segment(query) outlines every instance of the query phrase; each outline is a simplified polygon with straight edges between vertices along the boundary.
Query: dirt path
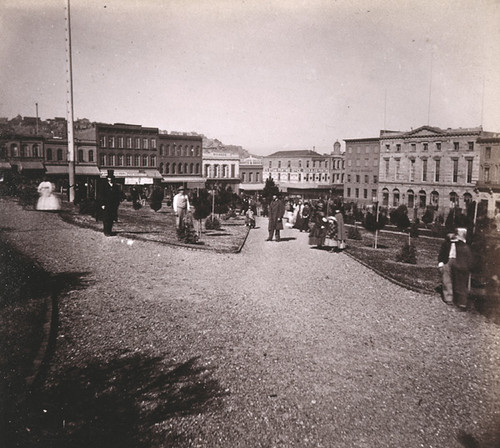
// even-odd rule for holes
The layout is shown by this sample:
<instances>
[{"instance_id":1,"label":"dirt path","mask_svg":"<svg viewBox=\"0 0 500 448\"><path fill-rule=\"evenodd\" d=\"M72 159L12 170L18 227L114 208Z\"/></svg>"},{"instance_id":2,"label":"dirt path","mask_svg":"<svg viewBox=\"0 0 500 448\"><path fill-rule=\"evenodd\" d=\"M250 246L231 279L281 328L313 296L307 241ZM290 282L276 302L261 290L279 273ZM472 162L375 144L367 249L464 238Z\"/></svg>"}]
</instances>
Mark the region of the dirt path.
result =
<instances>
[{"instance_id":1,"label":"dirt path","mask_svg":"<svg viewBox=\"0 0 500 448\"><path fill-rule=\"evenodd\" d=\"M57 345L40 400L49 415L30 432L41 440L56 439L63 446L81 446L82 440L101 440L102 446L151 447L175 446L226 447L461 447L474 440L482 447L493 447L500 418L500 329L480 316L448 308L436 297L410 292L383 279L344 254L335 254L309 248L306 234L286 228L282 243L266 242L268 220L260 218L240 254L217 254L104 236L91 230L72 227L54 215L25 211L12 204L0 201L1 237L38 261L47 271L73 280L60 298L60 327Z\"/></svg>"}]
</instances>

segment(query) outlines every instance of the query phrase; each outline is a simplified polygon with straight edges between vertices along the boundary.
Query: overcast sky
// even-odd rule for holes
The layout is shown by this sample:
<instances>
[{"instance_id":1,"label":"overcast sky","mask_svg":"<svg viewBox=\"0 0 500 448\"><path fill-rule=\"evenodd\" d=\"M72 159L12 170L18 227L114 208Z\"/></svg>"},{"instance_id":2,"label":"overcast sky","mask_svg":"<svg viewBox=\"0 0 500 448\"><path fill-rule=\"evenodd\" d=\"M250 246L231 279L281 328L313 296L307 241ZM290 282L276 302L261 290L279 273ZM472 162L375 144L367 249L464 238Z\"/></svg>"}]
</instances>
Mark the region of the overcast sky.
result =
<instances>
[{"instance_id":1,"label":"overcast sky","mask_svg":"<svg viewBox=\"0 0 500 448\"><path fill-rule=\"evenodd\" d=\"M174 131L199 132L228 144L240 145L254 154L265 154L284 149L313 149L328 153L337 139L378 136L380 129L407 130L425 125L444 127L474 127L482 124L485 130L500 131L500 0L349 0L71 0L74 107L74 117L110 123L124 122ZM0 117L35 116L37 102L41 119L66 115L67 95L65 41L66 0L1 0L0 5Z\"/></svg>"}]
</instances>

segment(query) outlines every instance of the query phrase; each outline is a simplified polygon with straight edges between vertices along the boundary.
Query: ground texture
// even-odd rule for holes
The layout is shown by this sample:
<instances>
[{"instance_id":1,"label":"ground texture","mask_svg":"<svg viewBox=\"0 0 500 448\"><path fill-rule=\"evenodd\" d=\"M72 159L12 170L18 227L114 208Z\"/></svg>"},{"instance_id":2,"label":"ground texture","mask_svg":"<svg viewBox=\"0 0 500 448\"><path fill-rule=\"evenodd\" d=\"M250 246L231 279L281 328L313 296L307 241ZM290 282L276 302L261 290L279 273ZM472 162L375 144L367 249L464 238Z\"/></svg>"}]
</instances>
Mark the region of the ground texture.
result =
<instances>
[{"instance_id":1,"label":"ground texture","mask_svg":"<svg viewBox=\"0 0 500 448\"><path fill-rule=\"evenodd\" d=\"M42 378L24 401L6 394L13 406L4 409L6 442L39 447L307 447L498 447L500 415L500 328L476 313L462 313L442 303L437 295L409 291L382 278L347 255L309 248L306 234L286 228L282 242L265 242L267 221L260 217L240 253L217 253L130 239L123 234L109 238L91 229L75 227L55 215L26 210L11 202L0 201L1 240L33 261L50 276L57 297L58 323L56 343Z\"/></svg>"}]
</instances>

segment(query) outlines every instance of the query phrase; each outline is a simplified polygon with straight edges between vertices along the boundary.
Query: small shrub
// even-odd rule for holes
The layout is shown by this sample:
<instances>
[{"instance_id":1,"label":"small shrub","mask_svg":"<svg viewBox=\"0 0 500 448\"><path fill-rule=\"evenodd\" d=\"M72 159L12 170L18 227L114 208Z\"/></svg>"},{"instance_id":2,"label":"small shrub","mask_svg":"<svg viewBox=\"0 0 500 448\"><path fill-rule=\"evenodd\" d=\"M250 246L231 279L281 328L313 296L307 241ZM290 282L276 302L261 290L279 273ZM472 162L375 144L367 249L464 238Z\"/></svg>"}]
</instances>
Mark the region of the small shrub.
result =
<instances>
[{"instance_id":1,"label":"small shrub","mask_svg":"<svg viewBox=\"0 0 500 448\"><path fill-rule=\"evenodd\" d=\"M348 239L357 240L362 240L362 237L360 232L358 228L356 227L351 227L349 228L348 229Z\"/></svg>"},{"instance_id":2,"label":"small shrub","mask_svg":"<svg viewBox=\"0 0 500 448\"><path fill-rule=\"evenodd\" d=\"M184 222L177 230L177 235L179 240L185 243L190 244L195 244L198 242L199 238L194 228L192 221L186 218Z\"/></svg>"},{"instance_id":3,"label":"small shrub","mask_svg":"<svg viewBox=\"0 0 500 448\"><path fill-rule=\"evenodd\" d=\"M214 216L210 215L205 221L205 229L210 230L219 230L221 227L220 221Z\"/></svg>"},{"instance_id":4,"label":"small shrub","mask_svg":"<svg viewBox=\"0 0 500 448\"><path fill-rule=\"evenodd\" d=\"M416 253L416 247L412 244L410 244L406 243L396 257L396 261L411 264L417 264Z\"/></svg>"}]
</instances>

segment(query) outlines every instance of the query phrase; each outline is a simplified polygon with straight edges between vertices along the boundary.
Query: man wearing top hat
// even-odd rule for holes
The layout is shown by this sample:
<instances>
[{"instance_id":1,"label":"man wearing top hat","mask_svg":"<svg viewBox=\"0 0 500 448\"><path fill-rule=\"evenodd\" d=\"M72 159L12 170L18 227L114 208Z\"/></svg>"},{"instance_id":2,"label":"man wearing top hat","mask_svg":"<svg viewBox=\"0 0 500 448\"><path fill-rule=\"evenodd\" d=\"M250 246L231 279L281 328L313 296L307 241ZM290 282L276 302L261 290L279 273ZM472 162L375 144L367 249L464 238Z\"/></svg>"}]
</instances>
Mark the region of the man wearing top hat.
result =
<instances>
[{"instance_id":1,"label":"man wearing top hat","mask_svg":"<svg viewBox=\"0 0 500 448\"><path fill-rule=\"evenodd\" d=\"M183 186L178 188L178 193L174 196L173 201L173 209L176 216L176 225L179 229L183 223L185 218L187 214L190 210L190 205L188 196Z\"/></svg>"},{"instance_id":2,"label":"man wearing top hat","mask_svg":"<svg viewBox=\"0 0 500 448\"><path fill-rule=\"evenodd\" d=\"M113 236L112 229L113 223L117 217L118 209L121 199L121 191L118 185L116 184L113 170L108 170L107 181L104 185L101 198L101 207L103 211L103 227L104 235L109 236Z\"/></svg>"}]
</instances>

